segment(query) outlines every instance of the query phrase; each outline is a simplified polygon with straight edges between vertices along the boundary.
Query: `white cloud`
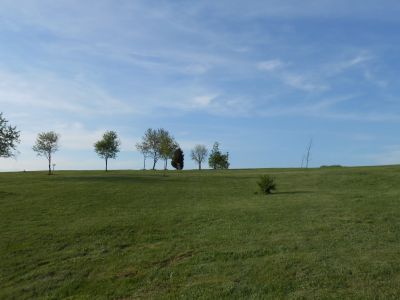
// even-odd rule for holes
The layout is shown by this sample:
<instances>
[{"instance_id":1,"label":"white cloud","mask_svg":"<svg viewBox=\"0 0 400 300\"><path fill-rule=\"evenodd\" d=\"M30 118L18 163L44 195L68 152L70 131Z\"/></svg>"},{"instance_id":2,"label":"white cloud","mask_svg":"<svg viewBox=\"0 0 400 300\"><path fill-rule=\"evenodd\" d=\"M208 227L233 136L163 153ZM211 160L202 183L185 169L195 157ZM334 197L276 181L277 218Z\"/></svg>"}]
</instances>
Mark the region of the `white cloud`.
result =
<instances>
[{"instance_id":1,"label":"white cloud","mask_svg":"<svg viewBox=\"0 0 400 300\"><path fill-rule=\"evenodd\" d=\"M349 59L338 62L332 63L328 65L328 71L334 73L334 74L342 72L346 70L357 66L362 65L369 61L373 60L373 56L367 51L363 50L354 57Z\"/></svg>"},{"instance_id":2,"label":"white cloud","mask_svg":"<svg viewBox=\"0 0 400 300\"><path fill-rule=\"evenodd\" d=\"M210 114L228 117L240 116L248 116L253 110L253 105L251 100L245 97L226 95L218 93L211 93L191 97L186 101L182 101L178 99L171 104L183 111L204 111Z\"/></svg>"},{"instance_id":3,"label":"white cloud","mask_svg":"<svg viewBox=\"0 0 400 300\"><path fill-rule=\"evenodd\" d=\"M212 101L218 97L218 94L213 94L211 95L206 95L198 96L194 97L192 101L191 102L191 107L196 108L207 108L212 102Z\"/></svg>"},{"instance_id":4,"label":"white cloud","mask_svg":"<svg viewBox=\"0 0 400 300\"><path fill-rule=\"evenodd\" d=\"M329 86L325 84L312 82L311 80L304 75L300 75L288 73L284 73L281 77L284 83L294 88L305 91L310 92L318 92L325 91L329 89Z\"/></svg>"},{"instance_id":5,"label":"white cloud","mask_svg":"<svg viewBox=\"0 0 400 300\"><path fill-rule=\"evenodd\" d=\"M291 71L286 68L288 64L284 63L278 59L272 59L274 60L262 61L257 64L257 68L262 71L271 72L274 77L279 79L284 84L296 89L308 92L319 92L324 91L329 89L329 86L327 84L323 84L313 79L317 75L312 76L304 74L296 74L295 72Z\"/></svg>"},{"instance_id":6,"label":"white cloud","mask_svg":"<svg viewBox=\"0 0 400 300\"><path fill-rule=\"evenodd\" d=\"M54 74L41 72L16 74L8 71L0 70L0 104L10 108L14 107L19 114L24 113L43 110L48 111L77 113L87 115L125 113L133 113L138 111L138 108L127 104L123 101L112 96L100 87L90 82L81 81L73 79L66 79L58 77Z\"/></svg>"},{"instance_id":7,"label":"white cloud","mask_svg":"<svg viewBox=\"0 0 400 300\"><path fill-rule=\"evenodd\" d=\"M274 71L283 67L284 65L284 63L278 59L273 59L275 60L271 60L259 62L257 66L258 68L259 69L263 71L267 71L269 72Z\"/></svg>"},{"instance_id":8,"label":"white cloud","mask_svg":"<svg viewBox=\"0 0 400 300\"><path fill-rule=\"evenodd\" d=\"M258 109L256 114L262 116L271 116L275 117L280 116L302 116L309 117L324 118L353 121L372 122L400 122L400 117L394 113L388 113L376 111L377 112L361 112L343 111L336 106L341 103L351 101L361 96L357 94L350 94L348 95L330 97L312 101L303 101L299 100L298 103L287 104L278 106L272 106L267 109ZM363 139L360 135L359 140Z\"/></svg>"}]
</instances>

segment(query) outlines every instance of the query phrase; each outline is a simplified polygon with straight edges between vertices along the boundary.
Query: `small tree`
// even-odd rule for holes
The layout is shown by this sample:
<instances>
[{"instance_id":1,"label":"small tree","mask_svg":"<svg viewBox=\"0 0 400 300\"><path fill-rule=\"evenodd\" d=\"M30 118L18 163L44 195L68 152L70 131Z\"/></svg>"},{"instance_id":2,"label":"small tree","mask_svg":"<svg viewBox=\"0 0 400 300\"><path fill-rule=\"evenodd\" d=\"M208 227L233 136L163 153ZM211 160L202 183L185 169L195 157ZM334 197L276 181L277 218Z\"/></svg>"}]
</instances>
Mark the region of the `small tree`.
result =
<instances>
[{"instance_id":1,"label":"small tree","mask_svg":"<svg viewBox=\"0 0 400 300\"><path fill-rule=\"evenodd\" d=\"M146 160L150 155L150 148L148 144L144 141L141 142L136 144L136 148L143 156L143 169L146 170Z\"/></svg>"},{"instance_id":2,"label":"small tree","mask_svg":"<svg viewBox=\"0 0 400 300\"><path fill-rule=\"evenodd\" d=\"M37 153L38 156L43 156L47 158L48 162L48 174L51 175L52 173L51 166L52 158L52 154L58 151L59 147L58 143L59 139L59 135L56 133L52 131L48 132L39 133L35 144L32 149Z\"/></svg>"},{"instance_id":3,"label":"small tree","mask_svg":"<svg viewBox=\"0 0 400 300\"><path fill-rule=\"evenodd\" d=\"M118 156L117 155L120 150L119 148L121 144L116 132L114 131L108 131L103 134L103 138L97 142L95 143L94 148L95 146L95 151L101 158L105 159L105 170L107 173L108 169L108 159L114 159Z\"/></svg>"},{"instance_id":4,"label":"small tree","mask_svg":"<svg viewBox=\"0 0 400 300\"><path fill-rule=\"evenodd\" d=\"M213 169L228 169L230 164L229 163L229 153L224 154L223 155L219 149L219 143L215 142L213 146L213 148L209 157L209 166Z\"/></svg>"},{"instance_id":5,"label":"small tree","mask_svg":"<svg viewBox=\"0 0 400 300\"><path fill-rule=\"evenodd\" d=\"M161 128L157 131L159 142L159 154L162 159L164 159L164 170L167 170L168 160L168 159L172 158L173 155L175 150L179 147L175 140L170 134L167 130Z\"/></svg>"},{"instance_id":6,"label":"small tree","mask_svg":"<svg viewBox=\"0 0 400 300\"><path fill-rule=\"evenodd\" d=\"M156 164L161 157L164 161L164 169L167 169L168 159L171 159L174 152L179 146L175 140L168 131L162 128L156 129L148 128L145 134L142 138L142 142L139 143L137 147L144 155L153 159L153 165L152 169L155 170Z\"/></svg>"},{"instance_id":7,"label":"small tree","mask_svg":"<svg viewBox=\"0 0 400 300\"><path fill-rule=\"evenodd\" d=\"M208 152L207 148L203 145L196 145L191 151L191 157L198 165L198 169L201 170L201 165L202 163L206 158L208 154Z\"/></svg>"},{"instance_id":8,"label":"small tree","mask_svg":"<svg viewBox=\"0 0 400 300\"><path fill-rule=\"evenodd\" d=\"M147 129L143 137L142 136L142 140L141 145L145 145L146 153L146 157L152 158L153 160L153 165L152 169L155 170L156 164L160 157L160 144L159 131L161 130L155 130L151 128Z\"/></svg>"},{"instance_id":9,"label":"small tree","mask_svg":"<svg viewBox=\"0 0 400 300\"><path fill-rule=\"evenodd\" d=\"M0 113L0 157L8 158L14 156L14 152L16 149L17 144L21 141L19 139L20 135L20 132L14 127L10 125L8 125L8 121L4 118L2 113Z\"/></svg>"},{"instance_id":10,"label":"small tree","mask_svg":"<svg viewBox=\"0 0 400 300\"><path fill-rule=\"evenodd\" d=\"M172 157L171 164L174 168L178 170L182 170L184 166L184 154L181 148L177 148L174 152L173 156Z\"/></svg>"}]
</instances>

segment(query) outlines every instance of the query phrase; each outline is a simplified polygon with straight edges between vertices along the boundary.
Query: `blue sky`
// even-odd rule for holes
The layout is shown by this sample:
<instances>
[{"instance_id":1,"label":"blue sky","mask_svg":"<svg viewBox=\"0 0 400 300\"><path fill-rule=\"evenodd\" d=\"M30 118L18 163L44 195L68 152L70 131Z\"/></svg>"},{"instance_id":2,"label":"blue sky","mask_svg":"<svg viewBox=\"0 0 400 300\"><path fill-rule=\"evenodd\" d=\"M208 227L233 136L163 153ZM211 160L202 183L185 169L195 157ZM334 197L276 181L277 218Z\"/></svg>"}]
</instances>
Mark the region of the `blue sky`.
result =
<instances>
[{"instance_id":1,"label":"blue sky","mask_svg":"<svg viewBox=\"0 0 400 300\"><path fill-rule=\"evenodd\" d=\"M185 151L187 168L195 168L189 154L190 148L199 142L211 148L214 141L220 141L222 150L229 151L232 168L261 167L298 167L310 138L314 140L310 165L315 167L331 164L354 165L400 164L400 70L400 5L399 1L339 0L288 1L269 0L259 1L188 1L42 0L1 0L0 5L0 111L21 130L22 138L17 159L0 159L0 170L33 170L46 168L45 159L36 157L31 148L38 132L53 130L61 134L61 149L54 157L58 169L102 169L104 164L93 151L93 145L105 130L116 130L121 137L122 149L118 159L110 163L110 169L141 169L142 159L133 147L147 128L164 127L172 133Z\"/></svg>"}]
</instances>

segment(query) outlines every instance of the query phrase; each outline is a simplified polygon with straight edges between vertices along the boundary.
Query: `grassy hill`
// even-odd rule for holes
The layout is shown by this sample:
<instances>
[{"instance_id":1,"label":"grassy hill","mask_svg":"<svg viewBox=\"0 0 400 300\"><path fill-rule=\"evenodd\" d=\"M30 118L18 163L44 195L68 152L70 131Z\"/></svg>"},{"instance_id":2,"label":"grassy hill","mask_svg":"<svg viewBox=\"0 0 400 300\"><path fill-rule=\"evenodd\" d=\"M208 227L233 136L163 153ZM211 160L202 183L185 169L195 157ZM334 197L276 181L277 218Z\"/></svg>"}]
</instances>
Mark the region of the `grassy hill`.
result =
<instances>
[{"instance_id":1,"label":"grassy hill","mask_svg":"<svg viewBox=\"0 0 400 300\"><path fill-rule=\"evenodd\" d=\"M400 291L400 167L375 167L371 168L328 168L308 170L290 169L168 172L165 178L161 173L149 171L118 171L107 173L95 171L59 172L52 177L41 173L0 173L0 299L31 299L38 298L101 299L174 298L189 299L278 298L293 299L316 298L397 299ZM271 196L255 195L257 177L261 174L271 174L277 179L278 192Z\"/></svg>"}]
</instances>

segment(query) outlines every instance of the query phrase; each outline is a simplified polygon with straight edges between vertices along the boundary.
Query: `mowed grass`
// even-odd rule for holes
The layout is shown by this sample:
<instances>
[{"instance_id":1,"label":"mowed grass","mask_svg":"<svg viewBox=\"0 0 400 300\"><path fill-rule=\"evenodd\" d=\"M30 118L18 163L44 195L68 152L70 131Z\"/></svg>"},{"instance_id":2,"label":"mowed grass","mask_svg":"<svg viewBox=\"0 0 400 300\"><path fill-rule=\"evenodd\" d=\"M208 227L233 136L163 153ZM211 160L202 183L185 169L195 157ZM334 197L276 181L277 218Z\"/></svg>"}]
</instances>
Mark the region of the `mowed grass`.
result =
<instances>
[{"instance_id":1,"label":"mowed grass","mask_svg":"<svg viewBox=\"0 0 400 300\"><path fill-rule=\"evenodd\" d=\"M29 173L0 173L0 299L148 299L159 298L182 299L344 299L398 299L400 294L400 167L359 168L289 169L168 172L166 177L161 172L143 171L115 171L107 173L98 171L59 172L52 177L39 172ZM278 192L271 196L256 194L257 188L256 182L260 174L271 174L277 179Z\"/></svg>"}]
</instances>

